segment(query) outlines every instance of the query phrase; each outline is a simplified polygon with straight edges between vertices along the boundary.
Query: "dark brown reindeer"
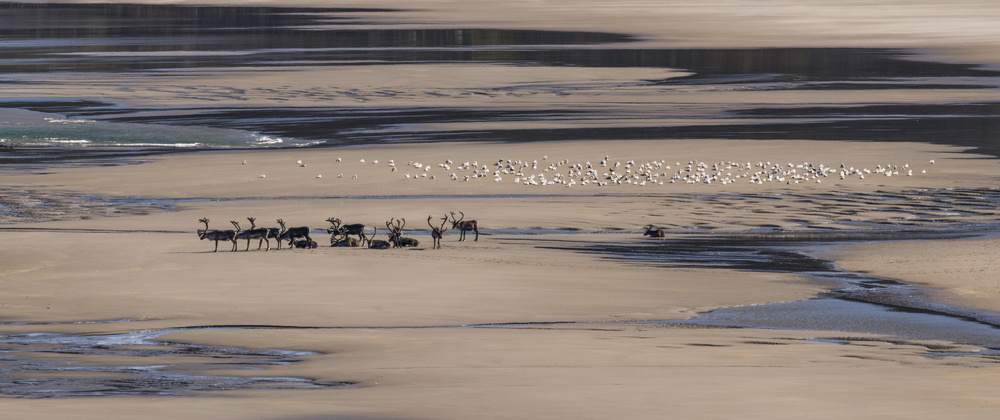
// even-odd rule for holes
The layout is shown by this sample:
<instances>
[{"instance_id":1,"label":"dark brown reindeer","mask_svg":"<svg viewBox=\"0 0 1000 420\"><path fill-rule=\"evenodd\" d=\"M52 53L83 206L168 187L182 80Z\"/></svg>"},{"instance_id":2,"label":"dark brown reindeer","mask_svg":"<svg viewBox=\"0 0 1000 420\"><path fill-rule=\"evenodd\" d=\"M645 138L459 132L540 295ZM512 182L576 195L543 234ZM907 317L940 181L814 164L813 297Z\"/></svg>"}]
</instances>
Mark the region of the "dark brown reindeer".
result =
<instances>
[{"instance_id":1,"label":"dark brown reindeer","mask_svg":"<svg viewBox=\"0 0 1000 420\"><path fill-rule=\"evenodd\" d=\"M278 237L279 241L285 240L289 240L289 248L293 248L297 238L305 238L306 241L312 241L309 235L310 228L306 227L286 228L285 224L282 219L278 219L278 222L282 230Z\"/></svg>"},{"instance_id":2,"label":"dark brown reindeer","mask_svg":"<svg viewBox=\"0 0 1000 420\"><path fill-rule=\"evenodd\" d=\"M201 240L205 240L206 239L215 241L215 250L212 252L217 252L218 248L218 244L220 240L224 240L231 241L233 246L231 251L236 251L237 247L236 236L236 232L232 230L209 230L208 228L209 218L203 218L198 220L206 225L204 230L197 230L198 235Z\"/></svg>"},{"instance_id":3,"label":"dark brown reindeer","mask_svg":"<svg viewBox=\"0 0 1000 420\"><path fill-rule=\"evenodd\" d=\"M268 240L272 239L276 240L277 244L277 249L280 250L282 241L281 242L280 238L283 228L267 228L268 232L266 237ZM281 222L281 219L277 219L278 222ZM269 246L269 240L268 243Z\"/></svg>"},{"instance_id":4,"label":"dark brown reindeer","mask_svg":"<svg viewBox=\"0 0 1000 420\"><path fill-rule=\"evenodd\" d=\"M391 243L387 241L374 239L374 238L377 233L377 227L373 227L374 231L371 237L368 241L368 248L373 249L387 249L391 247Z\"/></svg>"},{"instance_id":5,"label":"dark brown reindeer","mask_svg":"<svg viewBox=\"0 0 1000 420\"><path fill-rule=\"evenodd\" d=\"M251 223L251 228L247 230L242 230L238 223L235 220L230 222L236 227L237 231L236 240L246 239L247 243L246 251L250 250L249 249L251 239L259 239L258 247L258 251L266 240L267 246L266 250L269 250L270 244L268 237L269 233L269 229L265 228L255 228L255 218L249 217L248 219Z\"/></svg>"},{"instance_id":6,"label":"dark brown reindeer","mask_svg":"<svg viewBox=\"0 0 1000 420\"><path fill-rule=\"evenodd\" d=\"M451 212L451 218L452 228L460 230L460 236L459 241L464 241L466 236L466 232L471 231L475 231L476 235L475 237L475 241L478 241L479 232L478 231L478 222L475 220L464 221L464 213L460 211L462 218L458 219L455 217L454 212Z\"/></svg>"},{"instance_id":7,"label":"dark brown reindeer","mask_svg":"<svg viewBox=\"0 0 1000 420\"><path fill-rule=\"evenodd\" d=\"M331 223L331 227L327 229L327 232L332 234L331 239L331 245L335 242L345 239L348 235L357 234L360 242L360 246L364 247L368 239L365 233L365 224L356 224L342 225L341 219L331 217L326 220ZM337 238L342 236L342 239Z\"/></svg>"},{"instance_id":8,"label":"dark brown reindeer","mask_svg":"<svg viewBox=\"0 0 1000 420\"><path fill-rule=\"evenodd\" d=\"M405 225L405 218L401 218L398 222L394 218L386 222L389 238L389 242L393 244L393 247L399 248L402 247L415 247L419 245L419 241L413 238L406 237L402 237L402 230Z\"/></svg>"},{"instance_id":9,"label":"dark brown reindeer","mask_svg":"<svg viewBox=\"0 0 1000 420\"><path fill-rule=\"evenodd\" d=\"M645 226L644 236L649 236L652 238L666 238L666 230L661 228L657 228L652 225Z\"/></svg>"},{"instance_id":10,"label":"dark brown reindeer","mask_svg":"<svg viewBox=\"0 0 1000 420\"><path fill-rule=\"evenodd\" d=\"M448 219L447 215L443 218L440 226L436 227L430 223L433 217L430 214L427 219L428 224L432 230L431 234L433 242L432 249L441 249L441 241L443 234L447 229L444 225L447 223Z\"/></svg>"}]
</instances>

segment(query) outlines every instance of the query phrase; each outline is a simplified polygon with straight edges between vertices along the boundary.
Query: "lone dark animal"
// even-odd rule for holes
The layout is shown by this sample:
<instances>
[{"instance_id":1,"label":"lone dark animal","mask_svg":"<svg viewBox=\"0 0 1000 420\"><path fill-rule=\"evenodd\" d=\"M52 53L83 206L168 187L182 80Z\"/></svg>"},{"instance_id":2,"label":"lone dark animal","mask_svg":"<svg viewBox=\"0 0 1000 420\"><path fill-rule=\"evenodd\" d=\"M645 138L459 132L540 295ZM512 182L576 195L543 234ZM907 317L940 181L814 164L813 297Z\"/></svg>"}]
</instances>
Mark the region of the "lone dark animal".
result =
<instances>
[{"instance_id":1,"label":"lone dark animal","mask_svg":"<svg viewBox=\"0 0 1000 420\"><path fill-rule=\"evenodd\" d=\"M652 238L666 238L666 231L661 228L654 228L651 224L645 227L646 230L643 235L645 236L649 236Z\"/></svg>"}]
</instances>

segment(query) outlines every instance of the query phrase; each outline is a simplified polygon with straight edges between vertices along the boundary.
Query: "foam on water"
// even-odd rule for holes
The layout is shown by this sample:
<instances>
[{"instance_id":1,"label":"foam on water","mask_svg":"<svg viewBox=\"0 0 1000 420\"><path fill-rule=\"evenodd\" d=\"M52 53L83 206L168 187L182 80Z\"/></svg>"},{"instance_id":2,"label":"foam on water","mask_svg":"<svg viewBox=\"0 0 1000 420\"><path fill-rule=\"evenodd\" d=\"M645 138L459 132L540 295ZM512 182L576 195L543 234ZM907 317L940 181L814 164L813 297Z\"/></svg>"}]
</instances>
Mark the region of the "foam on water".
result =
<instances>
[{"instance_id":1,"label":"foam on water","mask_svg":"<svg viewBox=\"0 0 1000 420\"><path fill-rule=\"evenodd\" d=\"M284 146L295 146L294 142L287 139L234 129L158 124L144 124L113 122L85 119L70 119L55 117L45 117L41 120L33 119L22 119L16 122L0 122L0 141L26 147L44 147L48 146L71 147L152 147L185 148L207 147L216 148L234 148Z\"/></svg>"}]
</instances>

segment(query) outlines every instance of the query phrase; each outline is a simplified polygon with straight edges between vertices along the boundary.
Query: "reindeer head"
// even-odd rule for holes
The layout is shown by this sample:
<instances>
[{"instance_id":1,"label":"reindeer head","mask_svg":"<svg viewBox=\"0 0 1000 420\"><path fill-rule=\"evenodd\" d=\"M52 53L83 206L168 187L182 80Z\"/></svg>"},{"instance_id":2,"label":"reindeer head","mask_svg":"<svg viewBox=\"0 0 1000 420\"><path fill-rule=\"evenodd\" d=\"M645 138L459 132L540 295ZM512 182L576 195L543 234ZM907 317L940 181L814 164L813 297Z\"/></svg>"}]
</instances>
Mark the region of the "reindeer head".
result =
<instances>
[{"instance_id":1,"label":"reindeer head","mask_svg":"<svg viewBox=\"0 0 1000 420\"><path fill-rule=\"evenodd\" d=\"M440 226L436 227L430 223L433 217L434 216L429 215L427 219L427 223L434 233L435 232L442 233L448 229L444 226L448 221L448 216L446 215L442 218L442 222Z\"/></svg>"},{"instance_id":2,"label":"reindeer head","mask_svg":"<svg viewBox=\"0 0 1000 420\"><path fill-rule=\"evenodd\" d=\"M457 228L462 222L464 219L464 213L460 211L461 217L460 219L455 217L455 216L454 212L450 212L451 216L451 220L452 226L453 228Z\"/></svg>"},{"instance_id":3,"label":"reindeer head","mask_svg":"<svg viewBox=\"0 0 1000 420\"><path fill-rule=\"evenodd\" d=\"M326 230L329 233L334 233L339 231L340 229L341 224L341 220L334 217L331 217L325 220L332 224L332 226Z\"/></svg>"}]
</instances>

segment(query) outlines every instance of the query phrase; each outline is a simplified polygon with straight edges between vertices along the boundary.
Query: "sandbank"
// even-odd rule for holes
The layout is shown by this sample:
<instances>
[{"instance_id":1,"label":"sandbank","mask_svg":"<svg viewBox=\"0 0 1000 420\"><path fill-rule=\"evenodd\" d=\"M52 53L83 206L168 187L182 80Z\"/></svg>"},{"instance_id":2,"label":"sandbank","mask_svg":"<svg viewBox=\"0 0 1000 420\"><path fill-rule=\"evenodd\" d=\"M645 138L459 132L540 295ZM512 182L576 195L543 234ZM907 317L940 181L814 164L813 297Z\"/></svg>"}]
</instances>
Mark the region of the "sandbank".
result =
<instances>
[{"instance_id":1,"label":"sandbank","mask_svg":"<svg viewBox=\"0 0 1000 420\"><path fill-rule=\"evenodd\" d=\"M952 213L920 206L932 195L946 207L965 203L951 195L993 191L999 173L996 160L955 147L910 143L702 140L499 144L471 143L177 154L113 167L61 167L2 172L0 184L6 199L25 211L0 213L3 334L50 332L90 334L182 328L161 340L235 347L319 352L296 364L264 368L266 374L352 382L352 389L222 391L210 397L123 397L2 400L7 416L41 418L133 418L137 417L439 419L492 418L701 418L988 417L1000 406L992 387L1000 376L990 355L932 358L927 353L977 351L976 347L845 332L681 327L657 322L684 319L715 308L809 299L830 287L794 274L653 266L597 257L572 249L641 240L644 225L660 225L678 236L764 232L853 231L866 224L895 230L996 223L996 209ZM806 8L794 2L614 2L589 1L443 2L380 1L378 6L418 11L377 15L398 25L603 30L643 34L646 46L698 47L869 46L919 49L940 58L997 64L997 7L975 2L904 1L874 4L841 1ZM840 267L936 287L951 303L996 311L994 239L883 243L836 253ZM828 177L799 182L674 183L638 185L525 185L506 173L496 182L491 165L502 160L540 163L534 174L565 160L552 174L565 172L570 164L598 166L605 157L614 162L660 163L668 174L688 165L764 165L833 167ZM422 245L412 250L303 249L229 252L195 236L199 218L209 218L214 229L255 216L260 225L273 226L277 219L321 231L332 216L378 227L390 218L403 218ZM38 85L12 96L95 98L134 103L187 104L179 95L158 88L182 83L167 76L157 82L122 75L122 79ZM441 250L428 249L426 216L438 217L461 210L484 228L479 240L458 242L455 230L447 232ZM606 72L600 69L569 71L565 77L615 81L675 76L667 71ZM848 102L857 98L761 93L759 103ZM211 87L259 85L266 79L253 71L211 76ZM925 92L882 92L870 100L923 101ZM281 77L294 88L319 84L327 74L301 71L309 77ZM445 86L456 74L415 76L418 88ZM301 2L281 5L371 7L371 2ZM359 69L347 69L346 83L359 89L370 87ZM536 76L498 71L499 84L521 83ZM467 161L491 167L486 178L456 168ZM953 101L982 100L988 93L941 92ZM840 178L841 164L879 174ZM272 103L264 96L238 99L258 107ZM511 106L520 99L492 99L481 103ZM724 104L736 97L721 91L712 100ZM261 374L231 369L230 375ZM896 167L888 177L878 167Z\"/></svg>"}]
</instances>

